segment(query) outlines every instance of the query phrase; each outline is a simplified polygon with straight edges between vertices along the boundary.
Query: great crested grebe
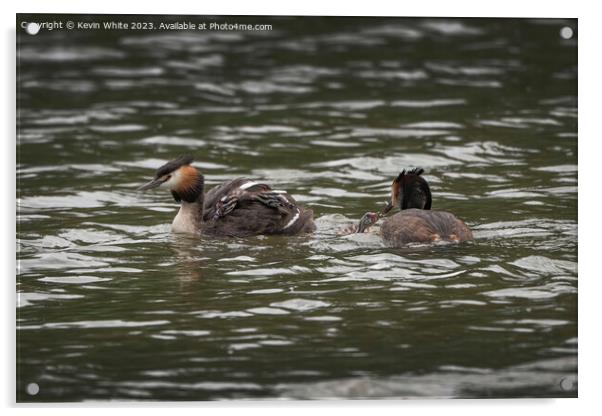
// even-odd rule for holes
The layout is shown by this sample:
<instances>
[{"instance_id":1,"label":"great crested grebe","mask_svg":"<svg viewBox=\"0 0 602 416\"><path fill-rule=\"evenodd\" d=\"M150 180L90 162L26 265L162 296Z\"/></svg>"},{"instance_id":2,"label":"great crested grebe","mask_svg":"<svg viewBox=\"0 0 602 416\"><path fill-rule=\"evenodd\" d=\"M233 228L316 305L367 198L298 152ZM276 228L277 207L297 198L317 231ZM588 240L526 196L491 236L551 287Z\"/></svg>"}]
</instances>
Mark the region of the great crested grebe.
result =
<instances>
[{"instance_id":1,"label":"great crested grebe","mask_svg":"<svg viewBox=\"0 0 602 416\"><path fill-rule=\"evenodd\" d=\"M273 190L267 185L244 178L233 179L213 188L204 194L204 176L191 165L193 158L189 156L181 156L157 169L154 178L146 184L141 186L137 190L147 190L161 186L168 188L176 201L181 203L181 207L172 224L172 232L180 233L241 237L259 235L291 235L315 231L313 212L299 206L293 198L284 191Z\"/></svg>"},{"instance_id":2,"label":"great crested grebe","mask_svg":"<svg viewBox=\"0 0 602 416\"><path fill-rule=\"evenodd\" d=\"M369 212L365 214L360 221L357 232L361 233L377 222L380 217L388 213L393 207L398 206L401 212L385 219L380 230L384 242L389 246L397 247L412 243L429 243L443 240L444 241L461 242L473 239L472 232L464 222L450 213L442 211L431 211L432 197L428 182L420 175L425 172L420 167L407 172L403 170L393 182L391 188L391 197L387 204L380 213Z\"/></svg>"}]
</instances>

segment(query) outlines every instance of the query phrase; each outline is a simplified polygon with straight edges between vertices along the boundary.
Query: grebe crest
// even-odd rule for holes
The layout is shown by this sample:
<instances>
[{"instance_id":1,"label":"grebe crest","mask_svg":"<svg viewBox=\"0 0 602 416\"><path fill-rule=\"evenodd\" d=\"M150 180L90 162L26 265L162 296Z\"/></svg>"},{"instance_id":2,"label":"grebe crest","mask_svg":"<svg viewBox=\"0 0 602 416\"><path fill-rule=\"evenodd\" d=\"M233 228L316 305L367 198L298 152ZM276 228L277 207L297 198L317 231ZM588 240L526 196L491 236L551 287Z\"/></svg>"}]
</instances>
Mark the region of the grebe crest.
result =
<instances>
[{"instance_id":1,"label":"grebe crest","mask_svg":"<svg viewBox=\"0 0 602 416\"><path fill-rule=\"evenodd\" d=\"M405 169L392 181L390 199L381 212L383 215L387 213L394 207L398 207L402 210L414 208L427 210L431 210L432 198L430 188L427 181L421 176L425 170L421 168L416 168L406 171Z\"/></svg>"}]
</instances>

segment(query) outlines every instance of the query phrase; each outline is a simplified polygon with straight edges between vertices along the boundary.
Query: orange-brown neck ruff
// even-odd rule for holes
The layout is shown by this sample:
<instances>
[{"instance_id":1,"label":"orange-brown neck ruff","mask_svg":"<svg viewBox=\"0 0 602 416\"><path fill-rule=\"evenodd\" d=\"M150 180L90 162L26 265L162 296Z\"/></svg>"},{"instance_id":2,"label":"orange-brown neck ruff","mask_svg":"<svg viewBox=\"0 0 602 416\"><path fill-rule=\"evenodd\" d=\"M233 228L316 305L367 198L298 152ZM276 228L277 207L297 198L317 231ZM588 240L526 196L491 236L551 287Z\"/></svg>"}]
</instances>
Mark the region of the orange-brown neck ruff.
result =
<instances>
[{"instance_id":1,"label":"orange-brown neck ruff","mask_svg":"<svg viewBox=\"0 0 602 416\"><path fill-rule=\"evenodd\" d=\"M395 207L399 207L400 203L400 192L401 184L398 177L393 182L391 186L391 204Z\"/></svg>"},{"instance_id":2,"label":"orange-brown neck ruff","mask_svg":"<svg viewBox=\"0 0 602 416\"><path fill-rule=\"evenodd\" d=\"M180 199L189 202L196 202L201 195L203 194L204 184L203 176L192 166L186 165L179 168L177 172L178 180L176 186L171 190L176 200Z\"/></svg>"}]
</instances>

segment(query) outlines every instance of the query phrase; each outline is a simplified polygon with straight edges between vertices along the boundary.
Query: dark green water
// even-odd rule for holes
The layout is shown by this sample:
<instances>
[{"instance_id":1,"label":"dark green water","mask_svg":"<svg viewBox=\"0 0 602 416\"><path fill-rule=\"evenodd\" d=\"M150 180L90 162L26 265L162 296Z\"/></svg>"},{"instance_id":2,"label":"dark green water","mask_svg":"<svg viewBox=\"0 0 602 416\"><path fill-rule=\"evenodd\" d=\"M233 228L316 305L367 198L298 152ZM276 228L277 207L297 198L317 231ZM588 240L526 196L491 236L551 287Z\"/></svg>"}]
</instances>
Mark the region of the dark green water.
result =
<instances>
[{"instance_id":1,"label":"dark green water","mask_svg":"<svg viewBox=\"0 0 602 416\"><path fill-rule=\"evenodd\" d=\"M272 23L273 31L43 31L34 37L18 31L17 256L17 397L19 401L141 400L195 400L249 398L576 397L577 391L577 40L560 37L562 26L577 31L576 20L505 20L282 18L188 18L179 20ZM314 210L318 231L312 236L211 240L170 235L169 226L178 208L167 191L141 194L134 191L164 162L182 153L192 153L210 186L240 175L255 178L286 190ZM454 212L474 229L475 242L460 245L390 249L383 246L377 234L338 236L337 231L385 201L391 179L403 168L424 167L434 195L433 208ZM40 386L36 396L26 393L31 382Z\"/></svg>"}]
</instances>

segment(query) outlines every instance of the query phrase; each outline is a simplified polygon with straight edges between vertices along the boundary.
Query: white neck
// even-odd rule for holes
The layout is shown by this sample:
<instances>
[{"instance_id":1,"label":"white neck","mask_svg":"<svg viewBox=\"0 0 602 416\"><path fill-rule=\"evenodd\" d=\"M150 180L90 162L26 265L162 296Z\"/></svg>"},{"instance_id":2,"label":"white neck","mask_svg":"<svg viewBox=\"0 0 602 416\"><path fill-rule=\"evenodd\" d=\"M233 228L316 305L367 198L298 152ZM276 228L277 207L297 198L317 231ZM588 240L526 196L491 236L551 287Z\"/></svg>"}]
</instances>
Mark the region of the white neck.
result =
<instances>
[{"instance_id":1,"label":"white neck","mask_svg":"<svg viewBox=\"0 0 602 416\"><path fill-rule=\"evenodd\" d=\"M199 234L201 230L201 213L197 202L191 203L183 201L182 200L180 209L172 223L172 232L176 233Z\"/></svg>"}]
</instances>

